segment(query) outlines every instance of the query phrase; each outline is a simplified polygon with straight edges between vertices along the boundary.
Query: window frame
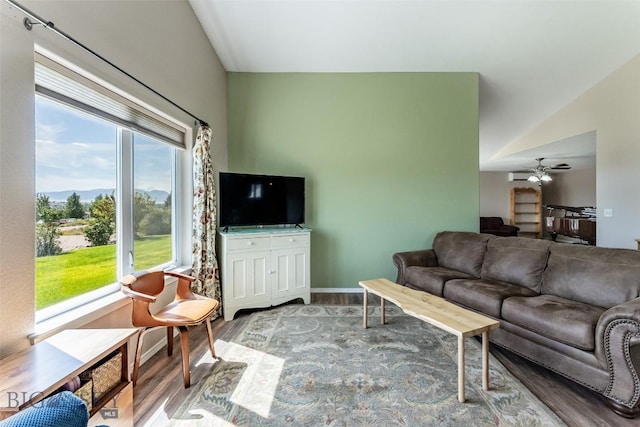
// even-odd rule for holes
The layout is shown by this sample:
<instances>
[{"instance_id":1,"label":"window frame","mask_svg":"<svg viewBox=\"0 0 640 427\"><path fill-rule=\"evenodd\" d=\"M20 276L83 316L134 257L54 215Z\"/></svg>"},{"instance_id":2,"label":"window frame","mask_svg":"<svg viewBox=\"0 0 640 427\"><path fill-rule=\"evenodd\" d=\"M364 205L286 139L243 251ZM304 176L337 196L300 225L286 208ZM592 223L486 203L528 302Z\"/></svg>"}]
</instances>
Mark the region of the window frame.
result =
<instances>
[{"instance_id":1,"label":"window frame","mask_svg":"<svg viewBox=\"0 0 640 427\"><path fill-rule=\"evenodd\" d=\"M129 254L135 255L133 225L134 168L133 145L134 132L142 132L134 127L128 128L119 123L108 120L117 126L117 138L116 203L116 224L117 229L116 254L116 282L35 311L35 320L37 324L99 300L120 291L119 278L133 272L134 260ZM190 149L192 134L191 127L118 89L116 94L120 97L126 96L129 102L129 108L133 104L145 111L150 111L184 130L184 148L143 132L142 133L161 143L165 143L172 148L171 169L171 195L172 213L171 218L172 256L170 261L153 267L166 270L179 268L183 270L190 261L191 248L186 246L190 243L190 225L192 221L189 208L193 193L184 190L193 187L190 179L192 171ZM45 58L82 75L83 79L90 79L95 85L99 85L105 90L111 92L115 87L61 59L44 56ZM91 114L91 112L63 102L66 107L75 109L84 113ZM36 57L36 61L47 67L50 63L44 64L38 60L44 55L41 50ZM34 90L34 96L47 96Z\"/></svg>"}]
</instances>

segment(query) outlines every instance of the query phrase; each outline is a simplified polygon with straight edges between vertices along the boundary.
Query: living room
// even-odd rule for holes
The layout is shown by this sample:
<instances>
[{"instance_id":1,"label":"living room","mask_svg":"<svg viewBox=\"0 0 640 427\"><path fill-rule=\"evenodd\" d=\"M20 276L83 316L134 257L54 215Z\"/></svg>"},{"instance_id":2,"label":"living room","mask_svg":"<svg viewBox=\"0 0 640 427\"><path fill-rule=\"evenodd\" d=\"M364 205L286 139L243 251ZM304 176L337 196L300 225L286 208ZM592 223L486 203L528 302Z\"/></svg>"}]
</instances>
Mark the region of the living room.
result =
<instances>
[{"instance_id":1,"label":"living room","mask_svg":"<svg viewBox=\"0 0 640 427\"><path fill-rule=\"evenodd\" d=\"M584 67L584 75L570 75L551 93L538 94L553 100L514 133L504 146L486 153L482 145L486 124L511 126L511 117L487 117L486 109L501 101L493 90L494 81L480 70L408 67L344 72L342 66L317 66L314 72L304 69L280 69L267 64L260 71L241 68L242 52L215 51L194 10L205 18L207 2L167 1L76 2L72 1L23 1L26 6L209 123L211 127L214 170L301 176L307 180L307 226L312 229L311 278L313 294L354 292L360 279L396 276L390 256L395 252L429 247L439 230L477 230L484 195L481 174L492 170L490 161L592 131L597 133L596 194L599 246L635 248L635 238L640 237L639 200L632 195L640 173L632 162L640 155L639 133L640 88L636 78L640 69L636 6L631 2L586 2L575 7L593 8L583 31L589 33L605 27L613 34L599 45L579 44L583 51L564 52L559 58L573 54L594 62L594 67ZM129 327L130 307L124 297L48 329L38 324L34 307L35 296L34 237L34 47L72 63L191 128L193 119L40 25L27 32L23 25L24 14L2 1L0 49L0 132L2 171L0 197L0 263L2 270L0 322L5 325L0 336L0 358L28 347L34 334L44 338L65 327ZM398 46L368 45L360 50L347 49L335 58L346 61L351 57L374 58L394 52ZM260 21L261 13L252 14L251 23L267 32L281 21ZM518 57L497 61L510 72L519 73ZM554 58L540 64L539 74L551 73L557 66ZM178 250L185 265L190 263L191 248L187 245ZM552 6L536 15L542 22L558 11ZM339 27L320 22L317 31L339 32ZM544 61L544 46L527 54ZM158 347L150 344L143 360L150 359L163 343ZM580 80L581 89L565 90L571 80ZM591 59L590 47L609 55ZM600 218L603 208L613 209L613 218ZM385 6L377 4L381 9L370 18L382 19ZM397 29L384 27L388 38ZM441 2L429 2L431 7L445 7ZM182 212L189 218L190 206L185 205ZM288 56L303 55L302 51L291 51ZM187 236L190 224L181 224ZM220 32L225 28L225 22L218 22ZM510 14L496 18L516 19ZM575 21L560 22L566 27Z\"/></svg>"}]
</instances>

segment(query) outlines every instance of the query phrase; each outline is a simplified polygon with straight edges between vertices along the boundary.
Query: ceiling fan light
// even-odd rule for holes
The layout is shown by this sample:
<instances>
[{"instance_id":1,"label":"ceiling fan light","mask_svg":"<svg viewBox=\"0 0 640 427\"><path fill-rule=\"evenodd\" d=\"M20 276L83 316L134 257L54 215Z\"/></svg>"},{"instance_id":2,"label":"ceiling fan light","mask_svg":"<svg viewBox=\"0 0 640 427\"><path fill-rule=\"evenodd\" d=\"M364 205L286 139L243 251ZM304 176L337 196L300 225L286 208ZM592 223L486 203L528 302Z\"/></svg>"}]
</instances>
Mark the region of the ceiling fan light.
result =
<instances>
[{"instance_id":1,"label":"ceiling fan light","mask_svg":"<svg viewBox=\"0 0 640 427\"><path fill-rule=\"evenodd\" d=\"M538 182L541 180L535 175L531 175L527 180L530 182Z\"/></svg>"},{"instance_id":2,"label":"ceiling fan light","mask_svg":"<svg viewBox=\"0 0 640 427\"><path fill-rule=\"evenodd\" d=\"M552 181L552 177L549 175L545 173L540 179L541 181L548 182Z\"/></svg>"}]
</instances>

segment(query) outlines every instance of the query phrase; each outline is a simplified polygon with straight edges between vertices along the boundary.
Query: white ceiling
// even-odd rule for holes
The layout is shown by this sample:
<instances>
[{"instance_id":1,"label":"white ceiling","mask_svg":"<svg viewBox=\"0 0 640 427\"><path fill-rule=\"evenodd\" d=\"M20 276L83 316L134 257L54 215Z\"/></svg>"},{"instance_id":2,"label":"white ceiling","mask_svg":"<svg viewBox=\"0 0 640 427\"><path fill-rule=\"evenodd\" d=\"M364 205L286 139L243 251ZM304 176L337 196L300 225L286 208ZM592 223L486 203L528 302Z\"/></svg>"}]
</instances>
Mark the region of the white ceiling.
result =
<instances>
[{"instance_id":1,"label":"white ceiling","mask_svg":"<svg viewBox=\"0 0 640 427\"><path fill-rule=\"evenodd\" d=\"M522 0L499 1L421 0L188 0L227 71L247 72L478 72L480 76L480 170L511 170L520 168L512 157L529 156L526 166L535 165L535 157L552 158L551 148L562 151L562 159L549 159L550 164L562 161L572 164L585 156L584 152L565 152L571 148L583 148L584 144L569 138L505 159L494 159L495 154L629 60L640 52L640 0L546 1Z\"/></svg>"}]
</instances>

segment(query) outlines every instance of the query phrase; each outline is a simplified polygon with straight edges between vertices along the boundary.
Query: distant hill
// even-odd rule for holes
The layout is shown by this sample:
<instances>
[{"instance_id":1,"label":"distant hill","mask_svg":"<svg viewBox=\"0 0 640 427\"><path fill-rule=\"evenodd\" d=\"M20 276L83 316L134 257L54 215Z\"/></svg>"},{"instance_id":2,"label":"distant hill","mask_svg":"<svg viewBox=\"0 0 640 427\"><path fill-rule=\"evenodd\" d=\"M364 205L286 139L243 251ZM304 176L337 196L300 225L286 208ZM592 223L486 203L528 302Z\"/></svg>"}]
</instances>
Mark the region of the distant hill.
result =
<instances>
[{"instance_id":1,"label":"distant hill","mask_svg":"<svg viewBox=\"0 0 640 427\"><path fill-rule=\"evenodd\" d=\"M169 193L165 191L161 190L152 190L148 191L138 190L134 190L137 192L144 193L148 193L155 202L157 204L163 204L166 200L169 195Z\"/></svg>"},{"instance_id":2,"label":"distant hill","mask_svg":"<svg viewBox=\"0 0 640 427\"><path fill-rule=\"evenodd\" d=\"M80 196L80 200L87 203L93 201L97 196L101 195L105 196L115 192L115 189L93 189L91 190L70 190L51 192L45 192L44 194L48 196L51 202L66 202L69 196L75 192ZM169 194L169 193L163 190L154 190L146 191L137 189L136 192L149 194L156 204L160 204L164 203Z\"/></svg>"}]
</instances>

